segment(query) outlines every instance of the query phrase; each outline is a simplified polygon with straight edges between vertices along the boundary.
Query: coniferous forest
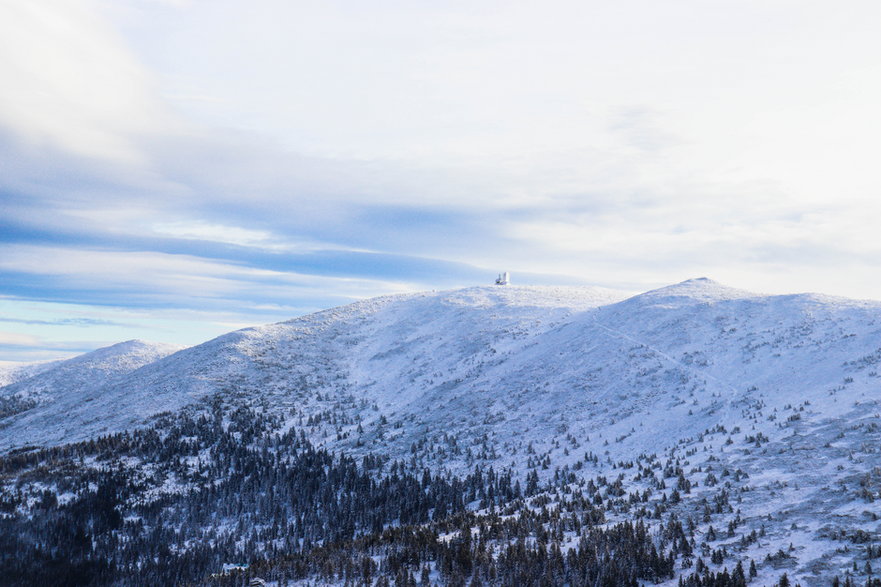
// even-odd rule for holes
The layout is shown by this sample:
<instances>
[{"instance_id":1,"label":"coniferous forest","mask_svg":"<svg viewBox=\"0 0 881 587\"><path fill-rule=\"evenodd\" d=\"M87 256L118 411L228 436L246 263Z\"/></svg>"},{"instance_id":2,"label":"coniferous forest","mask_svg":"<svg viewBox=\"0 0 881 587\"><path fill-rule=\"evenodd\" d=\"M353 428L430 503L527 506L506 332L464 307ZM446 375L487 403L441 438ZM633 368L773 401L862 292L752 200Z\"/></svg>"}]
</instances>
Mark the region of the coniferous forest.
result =
<instances>
[{"instance_id":1,"label":"coniferous forest","mask_svg":"<svg viewBox=\"0 0 881 587\"><path fill-rule=\"evenodd\" d=\"M416 470L409 463L367 455L360 460L314 447L302 429L284 427L281 419L253 408L224 406L219 401L175 414L163 414L145 428L52 449L17 450L0 460L0 474L17 488L3 493L0 503L0 545L5 585L200 585L237 586L258 577L281 585L310 582L351 585L586 585L619 586L652 584L678 578L680 586L746 586L756 574L755 561L746 567L724 550L698 546L692 521L678 516L675 505L681 497L646 508L647 494L625 493L620 478L582 480L559 470L544 483L534 472L521 482L512 471L476 466L467 476ZM719 511L731 507L723 490L713 507ZM674 467L663 474L680 478L676 486L686 490L683 474ZM790 584L784 571L778 584Z\"/></svg>"}]
</instances>

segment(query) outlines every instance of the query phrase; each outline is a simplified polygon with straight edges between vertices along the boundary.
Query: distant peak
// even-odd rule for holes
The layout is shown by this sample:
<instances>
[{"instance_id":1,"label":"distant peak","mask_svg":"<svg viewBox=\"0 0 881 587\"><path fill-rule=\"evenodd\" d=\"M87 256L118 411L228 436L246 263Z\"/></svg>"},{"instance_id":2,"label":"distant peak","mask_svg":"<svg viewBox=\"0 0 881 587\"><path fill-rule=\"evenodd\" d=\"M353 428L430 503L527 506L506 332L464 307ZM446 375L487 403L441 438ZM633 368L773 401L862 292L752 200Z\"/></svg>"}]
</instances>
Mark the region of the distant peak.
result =
<instances>
[{"instance_id":1,"label":"distant peak","mask_svg":"<svg viewBox=\"0 0 881 587\"><path fill-rule=\"evenodd\" d=\"M720 285L719 283L707 277L700 277L688 279L680 283L679 285L694 284L701 284Z\"/></svg>"},{"instance_id":2,"label":"distant peak","mask_svg":"<svg viewBox=\"0 0 881 587\"><path fill-rule=\"evenodd\" d=\"M129 339L131 340L123 341L110 346L115 347L119 347L132 346L130 347L139 346L150 346L150 343L141 339Z\"/></svg>"},{"instance_id":3,"label":"distant peak","mask_svg":"<svg viewBox=\"0 0 881 587\"><path fill-rule=\"evenodd\" d=\"M158 342L154 342L141 339L133 339L114 344L106 348L123 348L127 347L134 348L184 348L186 346L172 343Z\"/></svg>"},{"instance_id":4,"label":"distant peak","mask_svg":"<svg viewBox=\"0 0 881 587\"><path fill-rule=\"evenodd\" d=\"M113 344L96 350L100 351L103 350L107 351L124 352L131 350L153 348L166 346L160 343L153 343L140 339L133 339Z\"/></svg>"},{"instance_id":5,"label":"distant peak","mask_svg":"<svg viewBox=\"0 0 881 587\"><path fill-rule=\"evenodd\" d=\"M703 302L708 301L756 297L754 293L724 285L706 277L699 277L690 279L650 291L635 297L639 298L656 300L661 299L685 298Z\"/></svg>"},{"instance_id":6,"label":"distant peak","mask_svg":"<svg viewBox=\"0 0 881 587\"><path fill-rule=\"evenodd\" d=\"M117 356L121 356L130 354L153 353L160 355L169 354L175 351L180 350L185 347L179 345L164 343L157 343L146 341L139 339L132 339L99 348L75 358L74 360L89 360Z\"/></svg>"}]
</instances>

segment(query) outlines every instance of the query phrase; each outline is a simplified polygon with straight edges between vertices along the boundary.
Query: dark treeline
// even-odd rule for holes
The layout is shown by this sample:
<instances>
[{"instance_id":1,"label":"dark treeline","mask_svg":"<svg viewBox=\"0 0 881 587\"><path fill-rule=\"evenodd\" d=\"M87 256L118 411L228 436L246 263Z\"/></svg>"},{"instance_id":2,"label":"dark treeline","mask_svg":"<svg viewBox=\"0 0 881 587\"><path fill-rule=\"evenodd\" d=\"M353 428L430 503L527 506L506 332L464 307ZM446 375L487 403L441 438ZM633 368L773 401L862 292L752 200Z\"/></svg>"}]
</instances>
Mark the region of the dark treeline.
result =
<instances>
[{"instance_id":1,"label":"dark treeline","mask_svg":"<svg viewBox=\"0 0 881 587\"><path fill-rule=\"evenodd\" d=\"M572 528L572 518L556 510L535 512L523 507L516 516L460 514L446 524L448 532L440 534L433 528L405 527L388 529L382 533L363 537L349 543L328 545L294 555L259 562L248 570L247 576L257 576L282 583L313 577L328 582L356 585L370 584L423 585L439 583L451 585L599 585L608 587L638 585L640 580L654 582L673 577L675 554L671 551L665 554L657 548L644 525L625 522L606 528L592 527L583 529L580 539L563 547L560 532L565 527ZM234 575L214 579L211 584L227 587L241 584L242 576Z\"/></svg>"}]
</instances>

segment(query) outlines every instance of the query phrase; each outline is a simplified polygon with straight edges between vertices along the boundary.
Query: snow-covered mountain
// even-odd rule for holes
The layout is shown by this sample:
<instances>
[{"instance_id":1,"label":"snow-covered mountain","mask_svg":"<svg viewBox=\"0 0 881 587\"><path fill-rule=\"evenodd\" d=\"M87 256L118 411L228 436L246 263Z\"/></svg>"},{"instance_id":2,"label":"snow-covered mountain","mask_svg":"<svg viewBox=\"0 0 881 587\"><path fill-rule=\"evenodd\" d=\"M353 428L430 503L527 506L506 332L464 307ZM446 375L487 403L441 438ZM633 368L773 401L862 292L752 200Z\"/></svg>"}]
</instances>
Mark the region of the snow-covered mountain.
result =
<instances>
[{"instance_id":1,"label":"snow-covered mountain","mask_svg":"<svg viewBox=\"0 0 881 587\"><path fill-rule=\"evenodd\" d=\"M56 366L62 361L57 360L53 361L49 361L29 363L13 363L5 365L0 365L0 388L10 385L17 382L31 377Z\"/></svg>"},{"instance_id":2,"label":"snow-covered mountain","mask_svg":"<svg viewBox=\"0 0 881 587\"><path fill-rule=\"evenodd\" d=\"M46 395L51 390L54 399L6 421L0 433L0 447L70 442L134 426L156 413L173 410L216 393L233 393L261 401L271 400L277 410L303 405L327 406L334 400L316 400L320 396L349 398L359 389L359 403L406 406L409 400L430 400L432 394L470 388L472 375L484 369L483 360L498 366L538 335L562 324L576 314L626 297L621 293L599 288L477 288L448 292L381 297L279 323L237 331L155 361L145 360L107 378L96 378L90 371L71 377L60 367L44 374L39 381L25 381L0 390L1 395ZM71 360L79 364L89 364L91 355L113 355L117 345Z\"/></svg>"},{"instance_id":3,"label":"snow-covered mountain","mask_svg":"<svg viewBox=\"0 0 881 587\"><path fill-rule=\"evenodd\" d=\"M2 397L40 398L33 406L0 421L0 448L60 444L137 426L159 412L176 410L208 398L243 403L307 431L315 445L359 457L369 454L407 460L412 467L463 474L477 465L501 467L547 479L562 472L584 477L625 475L633 480L626 491L658 490L642 476L642 466L679 470L684 511L693 513L698 533L709 533L708 514L699 514L723 487L732 501L729 523L762 532L762 538L741 545L745 555L787 567L809 585L850 569L854 554L843 548L881 539L875 499L881 499L881 379L881 303L813 295L762 296L697 279L634 296L593 288L487 287L376 298L280 323L238 331L170 355L170 348L111 353L112 346L1 389ZM119 368L96 374L87 356L116 355ZM783 542L792 546L784 556L771 559Z\"/></svg>"},{"instance_id":4,"label":"snow-covered mountain","mask_svg":"<svg viewBox=\"0 0 881 587\"><path fill-rule=\"evenodd\" d=\"M586 288L491 287L377 298L280 323L237 331L167 357L177 348L130 342L95 351L1 390L3 396L40 397L39 406L8 420L0 435L0 446L69 442L132 426L155 413L174 409L213 394L235 394L284 412L293 409L305 416L330 409L359 420L362 428L383 418L398 425L381 439L388 450L409 449L411 443L458 424L466 435L490 435L496 442L521 444L527 439L550 447L559 429L580 436L597 429L606 438L627 437L616 444L616 456L636 455L660 433L672 439L690 436L719 424L731 424L761 402L770 411L809 400L816 416L839 417L853 411L854 402L878 400L876 364L881 361L881 304L812 295L758 296L699 278L629 298L615 291ZM351 428L344 446L379 440L368 433L359 439ZM68 426L55 428L63 413Z\"/></svg>"},{"instance_id":5,"label":"snow-covered mountain","mask_svg":"<svg viewBox=\"0 0 881 587\"><path fill-rule=\"evenodd\" d=\"M109 385L117 378L184 348L178 345L131 340L100 349L66 360L20 366L6 373L7 383L0 388L0 412L9 421L18 413L18 418L27 419L29 413L40 408L48 409L55 421L54 426L65 420L64 411L59 411L67 402L81 403L88 402L91 391ZM44 431L35 427L32 431L36 442L41 442Z\"/></svg>"}]
</instances>

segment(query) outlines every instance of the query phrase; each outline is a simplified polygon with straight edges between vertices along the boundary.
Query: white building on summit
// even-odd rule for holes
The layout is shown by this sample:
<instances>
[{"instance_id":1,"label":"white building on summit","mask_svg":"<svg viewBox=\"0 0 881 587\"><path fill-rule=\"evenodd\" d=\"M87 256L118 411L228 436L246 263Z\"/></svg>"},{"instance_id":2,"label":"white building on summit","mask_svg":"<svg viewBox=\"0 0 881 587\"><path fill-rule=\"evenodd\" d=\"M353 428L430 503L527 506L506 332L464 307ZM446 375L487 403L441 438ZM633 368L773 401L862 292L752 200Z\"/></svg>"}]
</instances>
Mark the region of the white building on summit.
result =
<instances>
[{"instance_id":1,"label":"white building on summit","mask_svg":"<svg viewBox=\"0 0 881 587\"><path fill-rule=\"evenodd\" d=\"M500 276L494 281L496 285L510 285L510 277L508 271L498 275Z\"/></svg>"}]
</instances>

